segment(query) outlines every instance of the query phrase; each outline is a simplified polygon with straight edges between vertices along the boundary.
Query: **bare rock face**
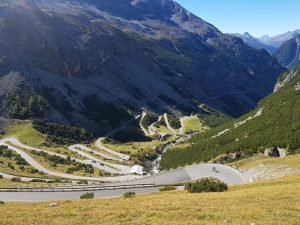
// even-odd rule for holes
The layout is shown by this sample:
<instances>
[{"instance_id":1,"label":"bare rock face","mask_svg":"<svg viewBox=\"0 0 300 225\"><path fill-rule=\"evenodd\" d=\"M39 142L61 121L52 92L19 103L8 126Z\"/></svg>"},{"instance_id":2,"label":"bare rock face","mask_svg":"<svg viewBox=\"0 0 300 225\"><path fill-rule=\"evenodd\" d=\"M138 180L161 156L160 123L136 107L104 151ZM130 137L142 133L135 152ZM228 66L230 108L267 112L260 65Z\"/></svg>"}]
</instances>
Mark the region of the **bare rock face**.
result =
<instances>
[{"instance_id":1,"label":"bare rock face","mask_svg":"<svg viewBox=\"0 0 300 225\"><path fill-rule=\"evenodd\" d=\"M198 103L203 103L232 116L238 116L254 108L260 100L271 92L279 75L283 70L266 51L255 50L244 44L241 39L223 34L215 27L192 14L173 1L169 0L47 0L2 0L0 5L0 99L4 105L7 94L13 91L15 86L22 86L25 92L30 89L46 98L53 108L45 116L47 120L79 126L101 133L119 125L129 117L127 111L139 112L142 107L146 107L158 113L175 110L187 113L199 110Z\"/></svg>"},{"instance_id":2,"label":"bare rock face","mask_svg":"<svg viewBox=\"0 0 300 225\"><path fill-rule=\"evenodd\" d=\"M275 92L279 91L282 87L283 87L293 78L297 75L297 70L290 70L290 71L282 75L278 80L275 86L274 91Z\"/></svg>"},{"instance_id":3,"label":"bare rock face","mask_svg":"<svg viewBox=\"0 0 300 225\"><path fill-rule=\"evenodd\" d=\"M220 155L213 160L211 161L214 163L219 163L223 164L227 163L231 161L240 159L245 156L245 153L244 153L240 151L237 151L233 153L224 154Z\"/></svg>"}]
</instances>

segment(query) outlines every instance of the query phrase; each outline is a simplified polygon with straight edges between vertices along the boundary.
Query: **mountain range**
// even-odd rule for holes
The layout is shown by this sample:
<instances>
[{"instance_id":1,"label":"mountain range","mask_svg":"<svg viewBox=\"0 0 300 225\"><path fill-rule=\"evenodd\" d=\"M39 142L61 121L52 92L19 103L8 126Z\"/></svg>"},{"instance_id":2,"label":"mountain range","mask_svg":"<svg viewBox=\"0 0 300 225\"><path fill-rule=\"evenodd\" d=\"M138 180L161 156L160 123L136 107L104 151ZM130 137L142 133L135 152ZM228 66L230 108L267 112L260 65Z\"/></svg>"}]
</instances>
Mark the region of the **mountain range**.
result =
<instances>
[{"instance_id":1,"label":"mountain range","mask_svg":"<svg viewBox=\"0 0 300 225\"><path fill-rule=\"evenodd\" d=\"M285 42L295 37L300 34L300 29L296 29L298 30L291 31L281 34L272 36L266 35L260 38L259 39L261 43L278 48Z\"/></svg>"},{"instance_id":2,"label":"mountain range","mask_svg":"<svg viewBox=\"0 0 300 225\"><path fill-rule=\"evenodd\" d=\"M300 29L296 29L298 30L291 31L281 34L272 36L268 35L265 35L259 38L253 37L250 33L246 32L242 34L237 33L233 34L231 34L242 39L248 45L256 49L264 49L268 51L272 55L276 53L277 51L283 44L291 39L295 38L296 36L300 35Z\"/></svg>"},{"instance_id":3,"label":"mountain range","mask_svg":"<svg viewBox=\"0 0 300 225\"><path fill-rule=\"evenodd\" d=\"M300 63L300 54L299 56L300 48L299 42L300 38L300 30L294 30L296 31L289 32L279 35L274 36L270 36L266 35L260 38L256 38L251 35L247 32L243 34L233 34L233 35L242 39L244 43L256 49L264 49L277 58L280 65L284 67L291 68L298 66Z\"/></svg>"},{"instance_id":4,"label":"mountain range","mask_svg":"<svg viewBox=\"0 0 300 225\"><path fill-rule=\"evenodd\" d=\"M133 115L140 113L142 106L159 113L164 112L185 114L201 110L198 106L203 103L231 116L239 116L256 107L257 103L272 91L278 77L284 70L266 51L254 49L243 43L241 39L220 32L217 28L191 13L172 0L1 0L0 5L0 86L1 115L14 118L41 118L53 122L83 127L96 132L101 133L118 126Z\"/></svg>"},{"instance_id":5,"label":"mountain range","mask_svg":"<svg viewBox=\"0 0 300 225\"><path fill-rule=\"evenodd\" d=\"M237 34L239 33L233 34L233 35L242 39L244 42L246 44L253 48L258 49L264 49L270 53L272 55L274 55L276 53L277 49L276 47L269 45L265 44L259 39L254 37L247 32L243 33L245 34Z\"/></svg>"}]
</instances>

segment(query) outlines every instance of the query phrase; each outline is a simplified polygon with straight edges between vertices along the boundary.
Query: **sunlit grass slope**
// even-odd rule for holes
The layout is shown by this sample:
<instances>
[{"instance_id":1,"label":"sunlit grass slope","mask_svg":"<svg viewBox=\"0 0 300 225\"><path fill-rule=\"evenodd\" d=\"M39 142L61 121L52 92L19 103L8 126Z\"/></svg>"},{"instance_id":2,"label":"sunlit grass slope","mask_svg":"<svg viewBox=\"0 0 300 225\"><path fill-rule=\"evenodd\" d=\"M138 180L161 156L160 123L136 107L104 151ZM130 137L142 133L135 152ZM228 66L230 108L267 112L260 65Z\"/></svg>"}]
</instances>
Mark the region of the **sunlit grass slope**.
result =
<instances>
[{"instance_id":1,"label":"sunlit grass slope","mask_svg":"<svg viewBox=\"0 0 300 225\"><path fill-rule=\"evenodd\" d=\"M21 225L44 225L48 224L55 225L79 225L84 224L97 225L102 224L109 225L113 224L128 225L159 224L166 225L235 224L253 224L271 225L278 224L283 225L300 224L300 197L299 193L300 185L300 175L299 174L278 180L265 182L260 182L248 185L231 187L228 192L220 193L190 194L184 191L178 191L140 196L130 199L119 198L111 199L83 200L58 202L59 206L55 208L48 207L49 203L7 203L0 206L0 224Z\"/></svg>"},{"instance_id":2,"label":"sunlit grass slope","mask_svg":"<svg viewBox=\"0 0 300 225\"><path fill-rule=\"evenodd\" d=\"M33 146L38 146L44 142L46 138L32 127L32 122L30 121L14 121L12 125L10 126L9 127L5 133L5 135L2 135L0 136L1 138L6 137L10 137L12 136L17 138L24 143Z\"/></svg>"}]
</instances>

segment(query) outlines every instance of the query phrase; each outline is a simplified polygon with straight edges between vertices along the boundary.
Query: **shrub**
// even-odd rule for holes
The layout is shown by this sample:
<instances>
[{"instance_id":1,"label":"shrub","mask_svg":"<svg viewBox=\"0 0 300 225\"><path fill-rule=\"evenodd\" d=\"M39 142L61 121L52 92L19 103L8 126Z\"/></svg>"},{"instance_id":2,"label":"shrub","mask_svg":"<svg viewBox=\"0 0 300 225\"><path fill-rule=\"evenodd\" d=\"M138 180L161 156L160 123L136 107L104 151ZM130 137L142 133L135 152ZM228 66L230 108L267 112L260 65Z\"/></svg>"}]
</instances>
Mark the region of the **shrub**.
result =
<instances>
[{"instance_id":1,"label":"shrub","mask_svg":"<svg viewBox=\"0 0 300 225\"><path fill-rule=\"evenodd\" d=\"M188 192L193 193L212 192L221 192L229 190L227 184L224 183L219 180L210 178L204 178L194 182L190 182L186 183L185 188Z\"/></svg>"},{"instance_id":2,"label":"shrub","mask_svg":"<svg viewBox=\"0 0 300 225\"><path fill-rule=\"evenodd\" d=\"M31 169L30 173L32 174L37 173L40 171L34 168L32 169Z\"/></svg>"},{"instance_id":3,"label":"shrub","mask_svg":"<svg viewBox=\"0 0 300 225\"><path fill-rule=\"evenodd\" d=\"M0 205L3 204L5 204L4 201L0 201Z\"/></svg>"},{"instance_id":4,"label":"shrub","mask_svg":"<svg viewBox=\"0 0 300 225\"><path fill-rule=\"evenodd\" d=\"M14 177L10 180L13 182L21 182L21 178L19 177Z\"/></svg>"},{"instance_id":5,"label":"shrub","mask_svg":"<svg viewBox=\"0 0 300 225\"><path fill-rule=\"evenodd\" d=\"M177 129L181 128L181 124L180 120L176 117L171 115L167 115L169 123L172 128Z\"/></svg>"},{"instance_id":6,"label":"shrub","mask_svg":"<svg viewBox=\"0 0 300 225\"><path fill-rule=\"evenodd\" d=\"M43 121L39 120L35 120L34 119L33 124L34 129L35 129L43 134L46 134L49 139L54 142L58 144L70 144L79 142L88 143L94 138L94 134L89 132L84 129L70 126L66 126L58 124L52 123L47 123Z\"/></svg>"},{"instance_id":7,"label":"shrub","mask_svg":"<svg viewBox=\"0 0 300 225\"><path fill-rule=\"evenodd\" d=\"M29 182L38 183L47 182L45 180L41 179L36 178L38 179L33 179Z\"/></svg>"},{"instance_id":8,"label":"shrub","mask_svg":"<svg viewBox=\"0 0 300 225\"><path fill-rule=\"evenodd\" d=\"M55 183L55 181L53 180L50 180L46 181L46 183L51 184L51 183Z\"/></svg>"},{"instance_id":9,"label":"shrub","mask_svg":"<svg viewBox=\"0 0 300 225\"><path fill-rule=\"evenodd\" d=\"M28 165L29 165L26 160L19 155L17 155L16 158L16 164L21 166Z\"/></svg>"},{"instance_id":10,"label":"shrub","mask_svg":"<svg viewBox=\"0 0 300 225\"><path fill-rule=\"evenodd\" d=\"M123 194L123 197L127 198L131 198L135 197L135 192L127 192Z\"/></svg>"},{"instance_id":11,"label":"shrub","mask_svg":"<svg viewBox=\"0 0 300 225\"><path fill-rule=\"evenodd\" d=\"M14 170L15 169L13 165L9 162L8 163L8 167Z\"/></svg>"},{"instance_id":12,"label":"shrub","mask_svg":"<svg viewBox=\"0 0 300 225\"><path fill-rule=\"evenodd\" d=\"M159 190L163 192L164 191L171 191L176 190L176 187L172 186L168 186L168 185L164 187L159 189Z\"/></svg>"},{"instance_id":13,"label":"shrub","mask_svg":"<svg viewBox=\"0 0 300 225\"><path fill-rule=\"evenodd\" d=\"M82 195L81 194L80 199L93 199L94 197L94 193L86 193Z\"/></svg>"},{"instance_id":14,"label":"shrub","mask_svg":"<svg viewBox=\"0 0 300 225\"><path fill-rule=\"evenodd\" d=\"M0 179L4 178L3 177L3 175L0 175Z\"/></svg>"},{"instance_id":15,"label":"shrub","mask_svg":"<svg viewBox=\"0 0 300 225\"><path fill-rule=\"evenodd\" d=\"M23 166L19 166L20 171L21 170L24 170L25 167L22 165Z\"/></svg>"},{"instance_id":16,"label":"shrub","mask_svg":"<svg viewBox=\"0 0 300 225\"><path fill-rule=\"evenodd\" d=\"M88 181L84 180L80 181L78 181L77 184L82 184L87 185L88 183Z\"/></svg>"},{"instance_id":17,"label":"shrub","mask_svg":"<svg viewBox=\"0 0 300 225\"><path fill-rule=\"evenodd\" d=\"M4 145L0 146L0 156L4 157L5 158L10 158L8 159L12 158L13 154L14 153L10 150L9 150L7 146L2 146Z\"/></svg>"},{"instance_id":18,"label":"shrub","mask_svg":"<svg viewBox=\"0 0 300 225\"><path fill-rule=\"evenodd\" d=\"M158 115L150 111L149 110L141 122L142 126L147 129L151 124L157 121L158 121L159 118Z\"/></svg>"}]
</instances>

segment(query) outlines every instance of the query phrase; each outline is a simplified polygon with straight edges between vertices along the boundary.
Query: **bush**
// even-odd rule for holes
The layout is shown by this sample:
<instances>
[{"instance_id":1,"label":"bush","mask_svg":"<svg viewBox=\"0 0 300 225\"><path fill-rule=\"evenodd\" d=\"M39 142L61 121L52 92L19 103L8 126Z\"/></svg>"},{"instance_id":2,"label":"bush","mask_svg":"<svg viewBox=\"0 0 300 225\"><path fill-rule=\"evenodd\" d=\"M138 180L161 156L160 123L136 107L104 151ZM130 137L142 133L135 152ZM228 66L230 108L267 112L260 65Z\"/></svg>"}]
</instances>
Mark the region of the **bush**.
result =
<instances>
[{"instance_id":1,"label":"bush","mask_svg":"<svg viewBox=\"0 0 300 225\"><path fill-rule=\"evenodd\" d=\"M32 169L31 169L30 173L33 174L38 173L40 171L34 168Z\"/></svg>"},{"instance_id":2,"label":"bush","mask_svg":"<svg viewBox=\"0 0 300 225\"><path fill-rule=\"evenodd\" d=\"M45 182L49 184L55 183L55 181L53 180L49 180L47 181Z\"/></svg>"},{"instance_id":3,"label":"bush","mask_svg":"<svg viewBox=\"0 0 300 225\"><path fill-rule=\"evenodd\" d=\"M0 201L0 205L3 204L5 204L4 201Z\"/></svg>"},{"instance_id":4,"label":"bush","mask_svg":"<svg viewBox=\"0 0 300 225\"><path fill-rule=\"evenodd\" d=\"M42 133L42 134L46 134L49 139L54 142L58 144L69 144L81 142L84 143L90 143L93 138L94 138L94 134L89 132L84 129L70 126L66 126L58 124L52 123L47 123L43 121L39 120L34 120L33 123L33 128Z\"/></svg>"},{"instance_id":5,"label":"bush","mask_svg":"<svg viewBox=\"0 0 300 225\"><path fill-rule=\"evenodd\" d=\"M37 183L41 183L46 182L45 180L41 179L36 178L38 179L33 179L29 182Z\"/></svg>"},{"instance_id":6,"label":"bush","mask_svg":"<svg viewBox=\"0 0 300 225\"><path fill-rule=\"evenodd\" d=\"M152 124L157 121L158 121L159 118L158 115L150 111L149 110L141 122L142 126L146 129Z\"/></svg>"},{"instance_id":7,"label":"bush","mask_svg":"<svg viewBox=\"0 0 300 225\"><path fill-rule=\"evenodd\" d=\"M28 165L29 165L26 160L19 155L17 155L16 158L16 164L21 166Z\"/></svg>"},{"instance_id":8,"label":"bush","mask_svg":"<svg viewBox=\"0 0 300 225\"><path fill-rule=\"evenodd\" d=\"M166 191L171 191L176 190L176 187L172 186L168 186L168 185L164 187L159 189L161 192Z\"/></svg>"},{"instance_id":9,"label":"bush","mask_svg":"<svg viewBox=\"0 0 300 225\"><path fill-rule=\"evenodd\" d=\"M81 184L88 185L88 181L84 180L80 181L78 181L77 184Z\"/></svg>"},{"instance_id":10,"label":"bush","mask_svg":"<svg viewBox=\"0 0 300 225\"><path fill-rule=\"evenodd\" d=\"M123 194L123 197L127 198L131 198L135 197L135 192L127 192Z\"/></svg>"},{"instance_id":11,"label":"bush","mask_svg":"<svg viewBox=\"0 0 300 225\"><path fill-rule=\"evenodd\" d=\"M80 199L93 199L94 197L94 193L86 193L82 195L81 194Z\"/></svg>"},{"instance_id":12,"label":"bush","mask_svg":"<svg viewBox=\"0 0 300 225\"><path fill-rule=\"evenodd\" d=\"M2 146L4 145L0 146L0 156L2 156L2 157L11 159L13 155L13 152L10 150L9 150L7 146Z\"/></svg>"},{"instance_id":13,"label":"bush","mask_svg":"<svg viewBox=\"0 0 300 225\"><path fill-rule=\"evenodd\" d=\"M21 182L21 178L19 177L14 177L10 180L13 182Z\"/></svg>"},{"instance_id":14,"label":"bush","mask_svg":"<svg viewBox=\"0 0 300 225\"><path fill-rule=\"evenodd\" d=\"M223 192L228 190L228 188L227 184L224 183L219 180L210 178L204 178L195 182L190 182L186 183L185 188L188 192L193 193L212 192Z\"/></svg>"},{"instance_id":15,"label":"bush","mask_svg":"<svg viewBox=\"0 0 300 225\"><path fill-rule=\"evenodd\" d=\"M24 170L25 167L23 166L19 166L20 171L21 170Z\"/></svg>"},{"instance_id":16,"label":"bush","mask_svg":"<svg viewBox=\"0 0 300 225\"><path fill-rule=\"evenodd\" d=\"M172 128L177 129L181 128L181 124L180 120L176 117L171 115L167 115L169 123Z\"/></svg>"},{"instance_id":17,"label":"bush","mask_svg":"<svg viewBox=\"0 0 300 225\"><path fill-rule=\"evenodd\" d=\"M4 178L3 177L3 175L0 175L0 179Z\"/></svg>"}]
</instances>

